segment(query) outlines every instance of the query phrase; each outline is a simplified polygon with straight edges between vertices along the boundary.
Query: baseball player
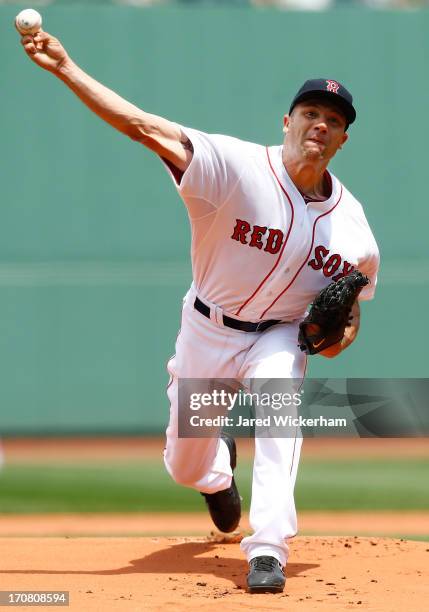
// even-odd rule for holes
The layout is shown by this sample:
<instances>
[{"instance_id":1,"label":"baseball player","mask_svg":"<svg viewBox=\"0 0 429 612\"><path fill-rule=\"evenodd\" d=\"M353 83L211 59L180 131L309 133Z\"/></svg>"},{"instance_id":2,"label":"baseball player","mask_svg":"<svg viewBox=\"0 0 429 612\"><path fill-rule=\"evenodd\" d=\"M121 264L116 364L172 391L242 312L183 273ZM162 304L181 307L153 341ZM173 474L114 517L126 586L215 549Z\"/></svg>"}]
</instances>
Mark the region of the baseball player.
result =
<instances>
[{"instance_id":1,"label":"baseball player","mask_svg":"<svg viewBox=\"0 0 429 612\"><path fill-rule=\"evenodd\" d=\"M178 418L183 407L178 404L178 379L212 379L216 377L242 380L285 379L303 380L308 356L298 346L298 330L308 305L320 290L358 268L371 280L362 290L351 311L351 322L340 341L320 351L326 357L335 357L355 340L360 322L359 301L373 298L379 261L378 249L360 204L327 168L331 159L348 139L347 129L356 117L352 96L342 84L330 79L307 80L294 98L283 121L283 144L266 147L226 136L209 134L179 125L139 109L83 72L71 59L59 41L46 32L21 37L25 52L35 63L56 75L96 114L119 131L152 150L161 158L186 206L192 229L192 253L193 283L184 299L181 328L176 345L176 355L168 362L170 419L166 434L165 467L174 480L203 494L215 525L224 532L235 530L240 520L240 499L233 475L236 462L235 441L229 437L184 438L178 435ZM253 534L243 539L241 547L249 562L248 587L250 592L281 592L285 584L284 568L288 555L287 540L298 532L293 492L302 440L298 435L284 438L256 437L250 517Z\"/></svg>"}]
</instances>

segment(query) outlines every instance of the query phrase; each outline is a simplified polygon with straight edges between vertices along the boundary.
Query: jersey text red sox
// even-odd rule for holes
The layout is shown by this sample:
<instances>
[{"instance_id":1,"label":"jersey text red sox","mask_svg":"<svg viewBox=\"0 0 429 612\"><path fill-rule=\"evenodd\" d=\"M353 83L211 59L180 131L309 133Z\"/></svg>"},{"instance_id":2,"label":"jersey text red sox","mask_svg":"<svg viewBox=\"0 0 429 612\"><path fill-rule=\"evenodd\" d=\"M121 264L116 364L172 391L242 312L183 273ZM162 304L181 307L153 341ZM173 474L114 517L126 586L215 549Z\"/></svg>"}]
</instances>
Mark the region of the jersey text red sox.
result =
<instances>
[{"instance_id":1,"label":"jersey text red sox","mask_svg":"<svg viewBox=\"0 0 429 612\"><path fill-rule=\"evenodd\" d=\"M240 219L236 219L236 223L231 238L250 247L255 247L266 252L273 254L277 254L281 249L284 239L284 233L279 229L269 228L265 226L254 225L253 227L247 221ZM350 273L355 268L351 263L343 259L341 255L337 253L330 254L330 250L322 245L317 245L314 249L314 257L307 263L314 271L321 270L325 277L332 277L332 280L336 281Z\"/></svg>"}]
</instances>

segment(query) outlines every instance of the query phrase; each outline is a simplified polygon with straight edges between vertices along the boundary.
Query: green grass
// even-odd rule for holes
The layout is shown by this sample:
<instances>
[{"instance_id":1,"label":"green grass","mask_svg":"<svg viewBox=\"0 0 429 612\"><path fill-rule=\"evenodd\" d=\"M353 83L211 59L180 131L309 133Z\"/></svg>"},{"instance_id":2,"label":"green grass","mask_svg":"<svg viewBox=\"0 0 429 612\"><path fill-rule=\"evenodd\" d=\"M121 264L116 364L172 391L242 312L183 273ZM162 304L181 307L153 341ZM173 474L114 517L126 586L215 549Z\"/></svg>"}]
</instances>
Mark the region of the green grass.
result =
<instances>
[{"instance_id":1,"label":"green grass","mask_svg":"<svg viewBox=\"0 0 429 612\"><path fill-rule=\"evenodd\" d=\"M296 494L297 507L307 510L429 510L429 460L423 460L387 460L377 461L373 460L351 461L307 461L298 475Z\"/></svg>"},{"instance_id":2,"label":"green grass","mask_svg":"<svg viewBox=\"0 0 429 612\"><path fill-rule=\"evenodd\" d=\"M7 513L52 512L125 512L130 511L153 512L171 511L182 512L203 510L204 506L202 499L196 492L177 485L171 480L161 462L112 463L99 465L79 463L71 465L63 464L7 465L0 473L0 512ZM370 460L354 461L339 461L306 460L301 463L296 490L296 502L299 510L405 510L429 510L429 462L425 460L381 461ZM251 480L251 462L242 462L237 469L237 480L245 508L249 507Z\"/></svg>"}]
</instances>

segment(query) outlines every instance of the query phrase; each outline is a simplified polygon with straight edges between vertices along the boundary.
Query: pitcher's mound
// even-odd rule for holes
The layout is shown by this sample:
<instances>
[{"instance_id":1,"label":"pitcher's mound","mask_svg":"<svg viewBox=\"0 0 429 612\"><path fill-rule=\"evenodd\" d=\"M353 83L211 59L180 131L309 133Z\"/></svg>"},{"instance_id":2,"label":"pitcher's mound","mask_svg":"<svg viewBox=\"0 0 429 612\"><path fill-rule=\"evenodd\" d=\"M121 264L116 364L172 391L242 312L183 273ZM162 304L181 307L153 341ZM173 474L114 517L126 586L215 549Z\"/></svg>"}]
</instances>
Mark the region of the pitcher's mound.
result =
<instances>
[{"instance_id":1,"label":"pitcher's mound","mask_svg":"<svg viewBox=\"0 0 429 612\"><path fill-rule=\"evenodd\" d=\"M379 612L403 610L418 611L426 609L429 595L429 543L378 538L338 537L301 537L290 541L290 560L286 569L287 581L284 594L249 595L245 590L247 566L237 542L213 538L81 538L1 538L0 575L2 590L49 591L70 591L70 610L137 611L208 609L215 611L266 610L373 610Z\"/></svg>"}]
</instances>

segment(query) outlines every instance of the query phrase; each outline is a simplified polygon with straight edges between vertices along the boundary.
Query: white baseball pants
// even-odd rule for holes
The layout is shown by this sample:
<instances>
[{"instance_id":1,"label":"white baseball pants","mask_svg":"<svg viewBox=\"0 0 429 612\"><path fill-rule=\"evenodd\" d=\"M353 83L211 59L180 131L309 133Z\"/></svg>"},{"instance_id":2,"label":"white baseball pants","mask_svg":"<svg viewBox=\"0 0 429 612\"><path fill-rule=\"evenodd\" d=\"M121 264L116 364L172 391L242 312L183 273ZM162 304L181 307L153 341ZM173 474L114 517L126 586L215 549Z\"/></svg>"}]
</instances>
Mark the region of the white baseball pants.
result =
<instances>
[{"instance_id":1,"label":"white baseball pants","mask_svg":"<svg viewBox=\"0 0 429 612\"><path fill-rule=\"evenodd\" d=\"M191 288L184 300L181 330L176 341L176 354L168 363L170 378L168 393L170 404L170 419L166 434L166 448L164 454L166 469L176 482L205 493L214 493L227 488L231 485L232 474L228 449L223 440L216 438L178 438L178 379L183 378L211 378L250 379L293 378L302 381L306 367L306 357L297 346L298 322L276 325L263 332L248 333L235 330L223 326L220 308L212 307L212 316L215 320L208 319L194 309L195 289ZM287 539L294 536L297 531L297 520L293 493L299 460L302 440L299 434L294 438L255 438L255 448L250 515L250 523L254 533L242 540L241 547L249 561L256 556L267 555L276 557L282 565L286 565L288 554Z\"/></svg>"}]
</instances>

